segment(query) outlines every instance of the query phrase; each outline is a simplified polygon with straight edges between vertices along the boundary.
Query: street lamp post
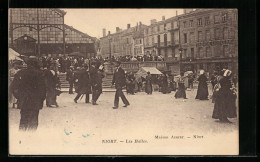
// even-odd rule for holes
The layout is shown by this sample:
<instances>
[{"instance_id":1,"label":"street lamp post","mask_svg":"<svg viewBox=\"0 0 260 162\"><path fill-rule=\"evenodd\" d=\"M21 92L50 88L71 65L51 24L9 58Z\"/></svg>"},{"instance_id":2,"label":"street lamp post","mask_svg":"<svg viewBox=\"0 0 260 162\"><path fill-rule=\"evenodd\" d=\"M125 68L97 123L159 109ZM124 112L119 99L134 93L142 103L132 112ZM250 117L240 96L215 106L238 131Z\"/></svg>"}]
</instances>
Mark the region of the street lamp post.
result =
<instances>
[{"instance_id":1,"label":"street lamp post","mask_svg":"<svg viewBox=\"0 0 260 162\"><path fill-rule=\"evenodd\" d=\"M109 58L111 59L112 58L111 47L111 36L110 35L108 36L109 42Z\"/></svg>"},{"instance_id":2,"label":"street lamp post","mask_svg":"<svg viewBox=\"0 0 260 162\"><path fill-rule=\"evenodd\" d=\"M180 72L182 72L182 50L183 50L181 46L181 35L180 24L178 24L179 33L178 31L179 35L179 47L180 57L179 55L180 59L179 61L180 65Z\"/></svg>"},{"instance_id":3,"label":"street lamp post","mask_svg":"<svg viewBox=\"0 0 260 162\"><path fill-rule=\"evenodd\" d=\"M40 44L40 32L39 19L39 10L38 12L39 9L38 8L36 9L37 13L37 31L38 41L37 39L38 43L37 41L38 45L38 56L39 58L41 54L39 53L41 53L40 50L41 45Z\"/></svg>"},{"instance_id":4,"label":"street lamp post","mask_svg":"<svg viewBox=\"0 0 260 162\"><path fill-rule=\"evenodd\" d=\"M180 67L180 72L182 72L182 50L184 49L180 48L179 47L180 56L178 57L180 57L179 61Z\"/></svg>"}]
</instances>

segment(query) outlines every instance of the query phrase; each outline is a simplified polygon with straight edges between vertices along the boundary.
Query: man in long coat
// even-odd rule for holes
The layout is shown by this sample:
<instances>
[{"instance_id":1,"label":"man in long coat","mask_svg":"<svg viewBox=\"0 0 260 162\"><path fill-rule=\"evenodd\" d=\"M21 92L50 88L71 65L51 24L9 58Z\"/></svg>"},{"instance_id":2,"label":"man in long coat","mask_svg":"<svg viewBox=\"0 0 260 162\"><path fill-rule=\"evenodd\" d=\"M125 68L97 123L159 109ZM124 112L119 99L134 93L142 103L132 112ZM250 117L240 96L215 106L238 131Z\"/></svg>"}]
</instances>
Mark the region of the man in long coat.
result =
<instances>
[{"instance_id":1,"label":"man in long coat","mask_svg":"<svg viewBox=\"0 0 260 162\"><path fill-rule=\"evenodd\" d=\"M14 95L17 98L18 108L22 110L20 111L21 117L20 121L19 130L24 131L33 131L37 129L38 125L38 120L39 110L43 108L43 103L46 97L46 91L43 72L39 69L38 63L38 59L37 58L32 56L27 59L26 58L27 68L22 70L21 70L15 74L14 79L11 85L11 90Z\"/></svg>"},{"instance_id":2,"label":"man in long coat","mask_svg":"<svg viewBox=\"0 0 260 162\"><path fill-rule=\"evenodd\" d=\"M48 107L52 107L52 105L56 105L54 106L58 107L57 100L57 93L56 88L59 83L59 80L57 74L54 69L55 69L54 67L55 65L50 66L52 67L48 67L48 69L44 70L45 83L46 89L46 106Z\"/></svg>"},{"instance_id":3,"label":"man in long coat","mask_svg":"<svg viewBox=\"0 0 260 162\"><path fill-rule=\"evenodd\" d=\"M75 92L78 93L74 100L75 103L77 103L77 101L82 95L86 95L85 102L85 103L89 103L89 95L91 92L91 87L90 83L89 72L87 71L88 67L87 65L83 65L83 68L77 72L75 72L75 81L77 85L76 87L75 85Z\"/></svg>"},{"instance_id":4,"label":"man in long coat","mask_svg":"<svg viewBox=\"0 0 260 162\"><path fill-rule=\"evenodd\" d=\"M117 61L115 63L115 71L113 76L112 85L115 84L116 91L115 96L114 105L113 109L117 109L119 104L119 98L120 96L122 100L125 105L122 107L127 107L129 104L130 106L130 104L126 98L122 91L122 89L125 85L126 83L126 79L124 70L120 67L121 62Z\"/></svg>"},{"instance_id":5,"label":"man in long coat","mask_svg":"<svg viewBox=\"0 0 260 162\"><path fill-rule=\"evenodd\" d=\"M102 79L104 78L104 74L102 70L103 69L98 69L99 65L97 62L92 62L92 65L90 69L90 77L92 89L92 104L95 105L99 105L96 102L101 94L102 92Z\"/></svg>"},{"instance_id":6,"label":"man in long coat","mask_svg":"<svg viewBox=\"0 0 260 162\"><path fill-rule=\"evenodd\" d=\"M69 94L73 94L73 89L74 77L73 66L69 66L71 67L67 70L66 79L69 83L69 87L70 85L69 90Z\"/></svg>"}]
</instances>

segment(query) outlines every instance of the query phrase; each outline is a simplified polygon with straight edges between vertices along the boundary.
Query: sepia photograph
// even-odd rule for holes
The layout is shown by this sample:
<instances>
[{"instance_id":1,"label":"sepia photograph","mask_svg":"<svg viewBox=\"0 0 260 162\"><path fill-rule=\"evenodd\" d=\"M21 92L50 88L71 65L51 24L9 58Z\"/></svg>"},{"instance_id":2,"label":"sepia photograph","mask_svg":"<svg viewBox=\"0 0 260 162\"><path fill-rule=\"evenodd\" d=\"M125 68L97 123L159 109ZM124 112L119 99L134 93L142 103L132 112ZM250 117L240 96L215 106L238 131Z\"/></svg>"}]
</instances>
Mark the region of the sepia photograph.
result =
<instances>
[{"instance_id":1,"label":"sepia photograph","mask_svg":"<svg viewBox=\"0 0 260 162\"><path fill-rule=\"evenodd\" d=\"M238 39L238 9L233 8L102 8L8 8L8 105L9 155L186 155L239 155L239 122Z\"/></svg>"}]
</instances>

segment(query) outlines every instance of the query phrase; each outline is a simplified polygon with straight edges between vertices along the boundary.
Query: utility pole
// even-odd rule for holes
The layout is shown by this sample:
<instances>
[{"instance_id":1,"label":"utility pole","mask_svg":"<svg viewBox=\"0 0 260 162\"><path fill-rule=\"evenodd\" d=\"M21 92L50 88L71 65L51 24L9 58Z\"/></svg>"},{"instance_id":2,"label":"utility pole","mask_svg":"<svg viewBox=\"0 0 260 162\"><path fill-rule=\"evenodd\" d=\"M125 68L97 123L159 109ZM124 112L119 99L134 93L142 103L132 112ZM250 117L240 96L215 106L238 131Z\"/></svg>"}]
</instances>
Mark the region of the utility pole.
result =
<instances>
[{"instance_id":1,"label":"utility pole","mask_svg":"<svg viewBox=\"0 0 260 162\"><path fill-rule=\"evenodd\" d=\"M181 46L181 35L180 31L181 33L180 28L180 24L178 25L179 27L179 48L180 56L178 57L180 57L179 61L180 67L180 72L182 72L182 50L183 50Z\"/></svg>"},{"instance_id":2,"label":"utility pole","mask_svg":"<svg viewBox=\"0 0 260 162\"><path fill-rule=\"evenodd\" d=\"M111 59L112 58L111 47L111 36L110 35L108 36L109 42L109 58Z\"/></svg>"},{"instance_id":3,"label":"utility pole","mask_svg":"<svg viewBox=\"0 0 260 162\"><path fill-rule=\"evenodd\" d=\"M36 9L37 11L37 28L38 42L38 57L40 57L40 34L39 21L39 15L38 8Z\"/></svg>"},{"instance_id":4,"label":"utility pole","mask_svg":"<svg viewBox=\"0 0 260 162\"><path fill-rule=\"evenodd\" d=\"M64 14L63 17L63 25L62 23L63 31L63 53L65 57L65 51L66 53L65 48L66 50L65 45L65 31L64 18Z\"/></svg>"}]
</instances>

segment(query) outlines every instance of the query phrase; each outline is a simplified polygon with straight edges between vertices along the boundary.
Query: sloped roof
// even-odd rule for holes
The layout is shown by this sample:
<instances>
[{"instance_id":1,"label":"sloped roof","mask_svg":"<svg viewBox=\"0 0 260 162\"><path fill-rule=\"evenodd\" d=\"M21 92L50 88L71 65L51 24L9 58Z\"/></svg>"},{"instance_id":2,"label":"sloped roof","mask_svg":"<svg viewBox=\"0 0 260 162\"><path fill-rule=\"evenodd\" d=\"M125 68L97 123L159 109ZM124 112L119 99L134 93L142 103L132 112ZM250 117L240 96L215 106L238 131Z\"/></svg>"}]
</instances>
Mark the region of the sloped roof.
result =
<instances>
[{"instance_id":1,"label":"sloped roof","mask_svg":"<svg viewBox=\"0 0 260 162\"><path fill-rule=\"evenodd\" d=\"M93 41L95 41L95 39L87 34L80 31L76 29L71 26L64 24L65 28L72 30L83 35L83 36L88 38L92 40Z\"/></svg>"},{"instance_id":2,"label":"sloped roof","mask_svg":"<svg viewBox=\"0 0 260 162\"><path fill-rule=\"evenodd\" d=\"M66 12L63 10L55 8L56 9L52 9L54 10L62 14L62 15L66 15Z\"/></svg>"},{"instance_id":3,"label":"sloped roof","mask_svg":"<svg viewBox=\"0 0 260 162\"><path fill-rule=\"evenodd\" d=\"M28 34L25 34L21 36L14 40L15 41L25 41L23 40L28 41L36 41L36 39L32 38L33 37L26 35ZM25 38L26 36L26 40Z\"/></svg>"}]
</instances>

